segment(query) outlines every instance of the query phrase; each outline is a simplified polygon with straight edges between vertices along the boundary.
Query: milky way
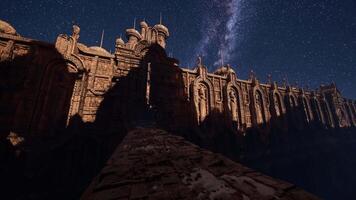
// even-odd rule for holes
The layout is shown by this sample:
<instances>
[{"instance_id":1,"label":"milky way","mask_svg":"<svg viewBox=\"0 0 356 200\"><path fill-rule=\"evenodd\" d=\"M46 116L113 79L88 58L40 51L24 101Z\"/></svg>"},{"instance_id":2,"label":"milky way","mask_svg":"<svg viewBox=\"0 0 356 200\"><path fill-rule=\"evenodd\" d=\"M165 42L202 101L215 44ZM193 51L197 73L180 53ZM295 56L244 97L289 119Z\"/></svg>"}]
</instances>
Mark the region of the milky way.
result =
<instances>
[{"instance_id":1,"label":"milky way","mask_svg":"<svg viewBox=\"0 0 356 200\"><path fill-rule=\"evenodd\" d=\"M244 21L245 17L241 15L241 11L243 7L242 4L246 4L247 2L240 0L225 0L221 1L217 0L213 0L209 10L205 13L206 19L205 23L201 30L203 36L197 46L196 50L196 54L204 56L209 56L212 54L217 54L217 59L214 63L214 67L230 62L234 55L238 41L243 39L243 34L238 28ZM218 40L218 48L214 48L212 52L208 52L209 46ZM215 10L215 12L210 12L211 10Z\"/></svg>"}]
</instances>

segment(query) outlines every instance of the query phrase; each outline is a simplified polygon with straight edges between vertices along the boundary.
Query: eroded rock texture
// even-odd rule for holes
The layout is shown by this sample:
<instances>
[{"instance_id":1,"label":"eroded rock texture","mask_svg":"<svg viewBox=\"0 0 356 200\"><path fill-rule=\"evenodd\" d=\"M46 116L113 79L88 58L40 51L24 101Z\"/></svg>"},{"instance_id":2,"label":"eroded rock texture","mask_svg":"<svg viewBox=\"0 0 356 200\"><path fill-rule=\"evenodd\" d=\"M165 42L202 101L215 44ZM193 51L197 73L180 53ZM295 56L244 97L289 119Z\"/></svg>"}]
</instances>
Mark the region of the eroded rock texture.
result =
<instances>
[{"instance_id":1,"label":"eroded rock texture","mask_svg":"<svg viewBox=\"0 0 356 200\"><path fill-rule=\"evenodd\" d=\"M98 199L102 200L117 199L207 199L215 200L220 199L233 199L250 200L254 199L313 200L319 199L289 183L271 178L230 160L218 154L212 153L188 142L181 137L172 135L159 129L138 128L132 131L128 134L109 160L104 168L91 184L82 197L83 200L91 200Z\"/></svg>"}]
</instances>

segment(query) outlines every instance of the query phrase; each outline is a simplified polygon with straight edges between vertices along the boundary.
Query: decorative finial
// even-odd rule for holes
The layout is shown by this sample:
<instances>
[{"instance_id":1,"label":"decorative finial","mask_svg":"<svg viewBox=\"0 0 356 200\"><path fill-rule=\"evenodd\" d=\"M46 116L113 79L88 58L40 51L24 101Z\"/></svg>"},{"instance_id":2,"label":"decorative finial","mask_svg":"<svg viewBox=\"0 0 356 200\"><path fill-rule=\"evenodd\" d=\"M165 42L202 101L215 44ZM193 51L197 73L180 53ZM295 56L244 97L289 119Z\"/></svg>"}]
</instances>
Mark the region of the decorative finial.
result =
<instances>
[{"instance_id":1,"label":"decorative finial","mask_svg":"<svg viewBox=\"0 0 356 200\"><path fill-rule=\"evenodd\" d=\"M72 37L76 38L74 39L79 39L80 27L76 25L73 25Z\"/></svg>"},{"instance_id":2,"label":"decorative finial","mask_svg":"<svg viewBox=\"0 0 356 200\"><path fill-rule=\"evenodd\" d=\"M134 19L134 24L133 28L136 29L136 16Z\"/></svg>"},{"instance_id":3,"label":"decorative finial","mask_svg":"<svg viewBox=\"0 0 356 200\"><path fill-rule=\"evenodd\" d=\"M200 54L197 59L197 62L198 66L202 66L202 57Z\"/></svg>"},{"instance_id":4,"label":"decorative finial","mask_svg":"<svg viewBox=\"0 0 356 200\"><path fill-rule=\"evenodd\" d=\"M272 84L272 76L273 75L269 74L267 76L268 83L271 84Z\"/></svg>"},{"instance_id":5,"label":"decorative finial","mask_svg":"<svg viewBox=\"0 0 356 200\"><path fill-rule=\"evenodd\" d=\"M253 79L255 79L255 74L253 70L251 68L250 73L250 77L251 81Z\"/></svg>"},{"instance_id":6,"label":"decorative finial","mask_svg":"<svg viewBox=\"0 0 356 200\"><path fill-rule=\"evenodd\" d=\"M101 38L100 46L101 48L103 44L104 34L104 30L103 28Z\"/></svg>"},{"instance_id":7,"label":"decorative finial","mask_svg":"<svg viewBox=\"0 0 356 200\"><path fill-rule=\"evenodd\" d=\"M282 80L283 84L283 87L286 87L287 83L286 85L286 80L285 76Z\"/></svg>"}]
</instances>

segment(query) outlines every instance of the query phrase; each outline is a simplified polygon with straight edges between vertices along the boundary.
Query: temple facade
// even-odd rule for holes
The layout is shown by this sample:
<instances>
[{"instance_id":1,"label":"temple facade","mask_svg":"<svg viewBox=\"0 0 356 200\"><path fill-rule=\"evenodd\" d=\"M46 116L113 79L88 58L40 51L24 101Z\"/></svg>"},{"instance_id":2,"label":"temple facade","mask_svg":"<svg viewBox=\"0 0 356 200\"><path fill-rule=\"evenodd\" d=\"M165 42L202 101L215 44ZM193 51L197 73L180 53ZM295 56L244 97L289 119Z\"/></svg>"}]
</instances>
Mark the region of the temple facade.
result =
<instances>
[{"instance_id":1,"label":"temple facade","mask_svg":"<svg viewBox=\"0 0 356 200\"><path fill-rule=\"evenodd\" d=\"M236 72L228 65L219 67L215 72L209 72L203 62L202 58L198 58L197 66L193 69L181 67L177 59L168 57L165 51L166 43L170 34L168 28L161 24L150 26L144 21L140 23L141 30L126 29L126 39L117 38L114 53L110 53L102 47L90 46L80 43L80 28L74 24L72 35L60 34L54 44L23 37L8 22L0 21L0 136L3 138L13 134L23 137L36 136L54 136L76 121L87 124L93 124L110 132L120 129L136 126L149 118L154 118L160 126L172 130L184 129L193 127L197 128L205 126L222 126L242 135L252 129L268 134L272 128L287 132L292 129L302 130L307 127L316 127L326 129L356 127L356 101L344 98L334 84L322 86L316 90L307 90L284 83L279 85L271 80L267 83L261 83L253 72L248 80L241 80Z\"/></svg>"}]
</instances>

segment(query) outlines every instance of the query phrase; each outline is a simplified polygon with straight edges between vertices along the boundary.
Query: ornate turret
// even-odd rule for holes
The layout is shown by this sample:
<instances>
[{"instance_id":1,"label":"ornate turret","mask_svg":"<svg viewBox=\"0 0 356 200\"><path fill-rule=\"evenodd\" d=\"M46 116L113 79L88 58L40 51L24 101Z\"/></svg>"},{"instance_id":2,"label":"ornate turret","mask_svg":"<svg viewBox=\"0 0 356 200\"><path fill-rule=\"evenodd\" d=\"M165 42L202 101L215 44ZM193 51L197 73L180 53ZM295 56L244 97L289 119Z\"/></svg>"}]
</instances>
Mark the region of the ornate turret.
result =
<instances>
[{"instance_id":1,"label":"ornate turret","mask_svg":"<svg viewBox=\"0 0 356 200\"><path fill-rule=\"evenodd\" d=\"M155 28L158 32L158 34L157 43L163 47L164 49L166 45L166 40L169 36L169 33L168 28L161 24L158 24L154 26L154 30Z\"/></svg>"},{"instance_id":2,"label":"ornate turret","mask_svg":"<svg viewBox=\"0 0 356 200\"><path fill-rule=\"evenodd\" d=\"M141 21L143 22L140 22L141 30L141 35L144 40L146 38L146 34L148 30L148 28L149 28L147 23L145 21Z\"/></svg>"},{"instance_id":3,"label":"ornate turret","mask_svg":"<svg viewBox=\"0 0 356 200\"><path fill-rule=\"evenodd\" d=\"M127 45L130 49L133 49L138 42L138 41L142 39L142 37L140 33L135 29L133 28L129 28L131 29L126 29L126 35L128 40Z\"/></svg>"},{"instance_id":4,"label":"ornate turret","mask_svg":"<svg viewBox=\"0 0 356 200\"><path fill-rule=\"evenodd\" d=\"M118 47L122 47L126 44L125 43L121 37L120 37L116 39L116 48Z\"/></svg>"}]
</instances>

